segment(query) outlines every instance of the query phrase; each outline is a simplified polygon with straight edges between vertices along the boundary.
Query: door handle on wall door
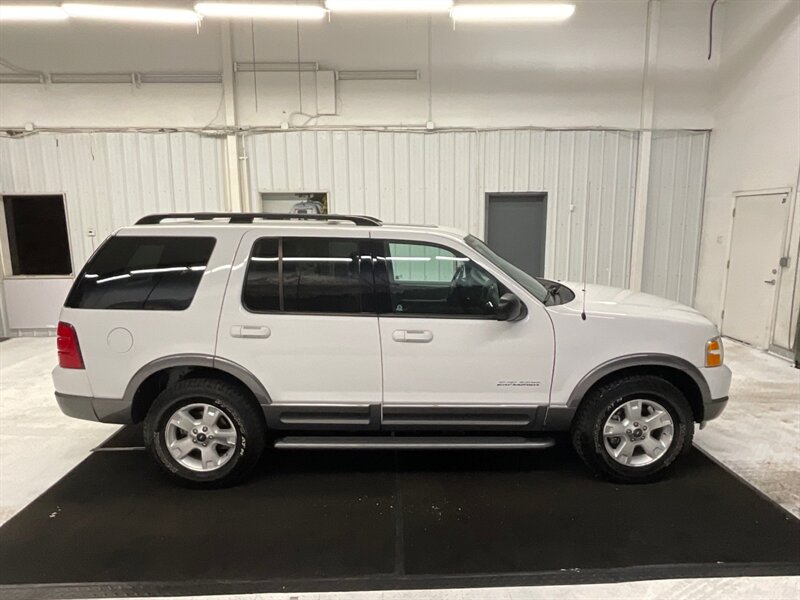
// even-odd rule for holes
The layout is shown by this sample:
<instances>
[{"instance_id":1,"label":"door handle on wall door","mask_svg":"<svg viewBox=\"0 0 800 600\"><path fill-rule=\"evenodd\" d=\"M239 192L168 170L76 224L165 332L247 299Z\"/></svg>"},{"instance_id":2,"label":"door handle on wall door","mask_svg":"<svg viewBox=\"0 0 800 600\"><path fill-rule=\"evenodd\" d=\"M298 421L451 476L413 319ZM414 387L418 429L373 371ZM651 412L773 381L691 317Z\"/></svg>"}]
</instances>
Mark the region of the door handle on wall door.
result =
<instances>
[{"instance_id":1,"label":"door handle on wall door","mask_svg":"<svg viewBox=\"0 0 800 600\"><path fill-rule=\"evenodd\" d=\"M764 283L771 285L775 285L776 283L776 279L772 278L774 279L768 280L764 280Z\"/></svg>"},{"instance_id":2,"label":"door handle on wall door","mask_svg":"<svg viewBox=\"0 0 800 600\"><path fill-rule=\"evenodd\" d=\"M233 337L244 338L268 338L271 334L269 327L263 326L232 326L229 334Z\"/></svg>"},{"instance_id":3,"label":"door handle on wall door","mask_svg":"<svg viewBox=\"0 0 800 600\"><path fill-rule=\"evenodd\" d=\"M397 342L416 343L427 343L433 341L433 333L428 330L395 330L392 335L392 339Z\"/></svg>"}]
</instances>

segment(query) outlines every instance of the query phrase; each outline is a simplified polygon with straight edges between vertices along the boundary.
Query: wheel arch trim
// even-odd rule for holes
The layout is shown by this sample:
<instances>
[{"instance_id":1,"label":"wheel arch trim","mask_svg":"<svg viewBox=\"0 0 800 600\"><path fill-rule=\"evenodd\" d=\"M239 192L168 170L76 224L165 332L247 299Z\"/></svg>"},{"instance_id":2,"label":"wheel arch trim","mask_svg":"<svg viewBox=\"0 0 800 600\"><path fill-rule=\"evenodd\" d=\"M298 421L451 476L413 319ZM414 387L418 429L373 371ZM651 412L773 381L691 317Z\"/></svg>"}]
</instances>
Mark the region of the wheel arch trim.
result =
<instances>
[{"instance_id":1,"label":"wheel arch trim","mask_svg":"<svg viewBox=\"0 0 800 600\"><path fill-rule=\"evenodd\" d=\"M572 392L566 406L575 410L589 390L600 380L619 371L633 367L667 367L679 370L689 376L697 386L700 392L703 405L709 404L712 400L708 384L699 369L687 360L674 355L651 353L641 353L615 358L599 365L593 369L581 379Z\"/></svg>"},{"instance_id":2,"label":"wheel arch trim","mask_svg":"<svg viewBox=\"0 0 800 600\"><path fill-rule=\"evenodd\" d=\"M204 354L177 354L156 359L142 366L131 379L125 390L123 398L126 403L132 404L136 393L148 377L162 370L179 367L195 367L216 369L224 372L236 378L251 391L260 405L267 405L272 403L270 395L258 379L248 370L235 362L222 358Z\"/></svg>"}]
</instances>

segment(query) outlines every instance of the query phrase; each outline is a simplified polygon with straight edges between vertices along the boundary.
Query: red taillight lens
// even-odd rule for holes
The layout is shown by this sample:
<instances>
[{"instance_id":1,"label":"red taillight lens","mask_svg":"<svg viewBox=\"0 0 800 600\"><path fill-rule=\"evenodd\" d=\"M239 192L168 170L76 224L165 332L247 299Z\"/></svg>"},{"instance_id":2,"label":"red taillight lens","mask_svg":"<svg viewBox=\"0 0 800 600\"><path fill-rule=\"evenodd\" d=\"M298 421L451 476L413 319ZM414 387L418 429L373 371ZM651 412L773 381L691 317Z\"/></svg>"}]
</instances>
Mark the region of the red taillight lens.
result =
<instances>
[{"instance_id":1,"label":"red taillight lens","mask_svg":"<svg viewBox=\"0 0 800 600\"><path fill-rule=\"evenodd\" d=\"M76 332L72 325L64 322L59 322L57 330L57 346L59 362L59 367L70 369L85 369Z\"/></svg>"}]
</instances>

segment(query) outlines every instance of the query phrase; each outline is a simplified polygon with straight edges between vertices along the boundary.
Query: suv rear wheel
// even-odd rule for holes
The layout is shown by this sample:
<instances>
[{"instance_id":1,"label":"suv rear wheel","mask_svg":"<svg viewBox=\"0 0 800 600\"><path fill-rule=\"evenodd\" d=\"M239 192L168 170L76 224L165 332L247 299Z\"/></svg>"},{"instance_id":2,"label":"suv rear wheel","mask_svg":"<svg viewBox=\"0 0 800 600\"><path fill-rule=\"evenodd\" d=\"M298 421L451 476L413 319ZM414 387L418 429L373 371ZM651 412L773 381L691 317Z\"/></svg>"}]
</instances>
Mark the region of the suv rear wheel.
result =
<instances>
[{"instance_id":1,"label":"suv rear wheel","mask_svg":"<svg viewBox=\"0 0 800 600\"><path fill-rule=\"evenodd\" d=\"M256 466L266 444L266 433L263 418L257 405L238 387L226 382L210 379L187 379L170 386L160 393L149 411L144 424L145 444L163 470L175 481L191 487L225 487L243 480Z\"/></svg>"},{"instance_id":2,"label":"suv rear wheel","mask_svg":"<svg viewBox=\"0 0 800 600\"><path fill-rule=\"evenodd\" d=\"M661 477L680 454L690 449L694 430L691 408L682 393L671 383L657 376L642 375L620 378L593 390L582 403L575 418L572 430L573 445L584 462L596 473L616 482L633 483L653 481Z\"/></svg>"}]
</instances>

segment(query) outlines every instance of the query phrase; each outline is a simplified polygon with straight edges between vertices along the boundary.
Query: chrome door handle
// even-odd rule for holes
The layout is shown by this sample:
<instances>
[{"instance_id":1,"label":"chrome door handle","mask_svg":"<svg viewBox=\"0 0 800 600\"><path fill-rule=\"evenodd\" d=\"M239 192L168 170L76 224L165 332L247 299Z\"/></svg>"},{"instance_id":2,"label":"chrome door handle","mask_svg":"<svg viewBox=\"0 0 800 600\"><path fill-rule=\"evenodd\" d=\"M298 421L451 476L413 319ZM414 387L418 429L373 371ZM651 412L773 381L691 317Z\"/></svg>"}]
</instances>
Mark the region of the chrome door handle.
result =
<instances>
[{"instance_id":1,"label":"chrome door handle","mask_svg":"<svg viewBox=\"0 0 800 600\"><path fill-rule=\"evenodd\" d=\"M232 326L229 334L233 337L242 338L268 338L271 334L270 328L265 326Z\"/></svg>"},{"instance_id":2,"label":"chrome door handle","mask_svg":"<svg viewBox=\"0 0 800 600\"><path fill-rule=\"evenodd\" d=\"M764 283L771 285L775 285L776 283L776 279L772 278L774 279L768 280L764 280Z\"/></svg>"},{"instance_id":3,"label":"chrome door handle","mask_svg":"<svg viewBox=\"0 0 800 600\"><path fill-rule=\"evenodd\" d=\"M433 333L428 330L395 330L392 335L392 339L397 342L416 343L430 343L433 339Z\"/></svg>"}]
</instances>

